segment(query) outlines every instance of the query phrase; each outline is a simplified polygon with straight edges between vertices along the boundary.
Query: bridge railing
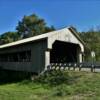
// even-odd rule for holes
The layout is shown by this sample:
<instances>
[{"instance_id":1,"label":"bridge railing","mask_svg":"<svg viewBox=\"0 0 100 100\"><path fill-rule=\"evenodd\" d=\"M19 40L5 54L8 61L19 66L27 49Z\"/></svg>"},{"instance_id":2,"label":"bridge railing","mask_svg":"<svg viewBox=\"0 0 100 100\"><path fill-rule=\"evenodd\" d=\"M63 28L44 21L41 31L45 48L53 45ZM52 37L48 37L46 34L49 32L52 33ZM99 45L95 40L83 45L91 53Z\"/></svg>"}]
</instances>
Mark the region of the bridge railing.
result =
<instances>
[{"instance_id":1,"label":"bridge railing","mask_svg":"<svg viewBox=\"0 0 100 100\"><path fill-rule=\"evenodd\" d=\"M76 69L80 71L85 68L86 70L87 68L91 70L91 72L95 72L93 71L97 68L100 68L100 63L84 62L81 63L51 63L51 64L47 66L47 70L51 70L53 69L57 70L55 69L62 70L76 70Z\"/></svg>"}]
</instances>

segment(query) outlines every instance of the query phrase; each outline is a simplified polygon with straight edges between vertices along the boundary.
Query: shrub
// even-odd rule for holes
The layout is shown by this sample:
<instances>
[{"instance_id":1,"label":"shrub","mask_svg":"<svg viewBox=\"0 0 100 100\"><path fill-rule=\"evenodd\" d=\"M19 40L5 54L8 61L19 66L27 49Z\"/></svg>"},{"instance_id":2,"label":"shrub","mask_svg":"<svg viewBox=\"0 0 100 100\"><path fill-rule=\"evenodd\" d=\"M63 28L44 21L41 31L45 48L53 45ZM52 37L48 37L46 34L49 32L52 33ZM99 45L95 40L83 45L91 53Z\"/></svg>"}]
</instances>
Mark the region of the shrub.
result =
<instances>
[{"instance_id":1,"label":"shrub","mask_svg":"<svg viewBox=\"0 0 100 100\"><path fill-rule=\"evenodd\" d=\"M64 84L72 84L74 80L74 78L73 78L66 72L58 70L54 70L47 72L41 75L36 79L35 78L35 82L44 83L55 86L57 85Z\"/></svg>"}]
</instances>

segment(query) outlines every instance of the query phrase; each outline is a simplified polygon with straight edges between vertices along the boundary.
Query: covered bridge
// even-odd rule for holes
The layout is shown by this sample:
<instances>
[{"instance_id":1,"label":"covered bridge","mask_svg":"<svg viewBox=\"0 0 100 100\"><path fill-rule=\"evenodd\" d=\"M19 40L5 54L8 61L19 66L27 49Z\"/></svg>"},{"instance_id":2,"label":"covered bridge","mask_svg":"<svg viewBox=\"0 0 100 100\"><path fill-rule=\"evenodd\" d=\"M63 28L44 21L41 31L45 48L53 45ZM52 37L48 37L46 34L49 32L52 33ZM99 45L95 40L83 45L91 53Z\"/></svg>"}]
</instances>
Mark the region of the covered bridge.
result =
<instances>
[{"instance_id":1,"label":"covered bridge","mask_svg":"<svg viewBox=\"0 0 100 100\"><path fill-rule=\"evenodd\" d=\"M33 72L38 73L42 72L50 63L61 63L78 62L82 62L83 60L84 47L84 43L80 38L76 32L76 31L71 28L65 28L63 29L51 32L36 36L21 40L7 44L3 45L0 46L0 67L4 69L10 70L21 71Z\"/></svg>"}]
</instances>

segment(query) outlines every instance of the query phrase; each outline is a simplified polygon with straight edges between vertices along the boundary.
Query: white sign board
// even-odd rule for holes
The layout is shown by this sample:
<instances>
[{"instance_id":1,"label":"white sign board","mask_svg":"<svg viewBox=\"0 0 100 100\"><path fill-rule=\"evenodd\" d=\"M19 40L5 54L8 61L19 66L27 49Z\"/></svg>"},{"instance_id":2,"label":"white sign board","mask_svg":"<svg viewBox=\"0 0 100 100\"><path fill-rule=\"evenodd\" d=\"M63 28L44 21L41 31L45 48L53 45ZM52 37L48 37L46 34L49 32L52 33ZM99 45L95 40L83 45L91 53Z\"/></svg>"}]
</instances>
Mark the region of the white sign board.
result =
<instances>
[{"instance_id":1,"label":"white sign board","mask_svg":"<svg viewBox=\"0 0 100 100\"><path fill-rule=\"evenodd\" d=\"M95 56L95 52L93 51L91 51L91 55L94 59Z\"/></svg>"}]
</instances>

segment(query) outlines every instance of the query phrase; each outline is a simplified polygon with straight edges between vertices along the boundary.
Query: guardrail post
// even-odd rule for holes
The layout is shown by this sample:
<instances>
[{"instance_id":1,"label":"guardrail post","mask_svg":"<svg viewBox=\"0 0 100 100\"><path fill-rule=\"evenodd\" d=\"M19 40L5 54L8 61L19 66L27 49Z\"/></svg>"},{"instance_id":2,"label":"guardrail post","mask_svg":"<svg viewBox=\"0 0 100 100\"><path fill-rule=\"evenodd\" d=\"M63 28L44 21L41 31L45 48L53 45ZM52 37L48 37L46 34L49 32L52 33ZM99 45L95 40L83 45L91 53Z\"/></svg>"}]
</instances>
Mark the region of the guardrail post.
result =
<instances>
[{"instance_id":1,"label":"guardrail post","mask_svg":"<svg viewBox=\"0 0 100 100\"><path fill-rule=\"evenodd\" d=\"M75 63L73 67L74 72L77 64Z\"/></svg>"},{"instance_id":2,"label":"guardrail post","mask_svg":"<svg viewBox=\"0 0 100 100\"><path fill-rule=\"evenodd\" d=\"M64 70L66 70L66 63L62 66L64 66Z\"/></svg>"},{"instance_id":3,"label":"guardrail post","mask_svg":"<svg viewBox=\"0 0 100 100\"><path fill-rule=\"evenodd\" d=\"M68 63L68 70L70 70L70 67Z\"/></svg>"},{"instance_id":4,"label":"guardrail post","mask_svg":"<svg viewBox=\"0 0 100 100\"><path fill-rule=\"evenodd\" d=\"M79 65L79 71L81 71L81 69L82 65Z\"/></svg>"},{"instance_id":5,"label":"guardrail post","mask_svg":"<svg viewBox=\"0 0 100 100\"><path fill-rule=\"evenodd\" d=\"M91 68L91 72L94 72L94 65L92 64Z\"/></svg>"}]
</instances>

